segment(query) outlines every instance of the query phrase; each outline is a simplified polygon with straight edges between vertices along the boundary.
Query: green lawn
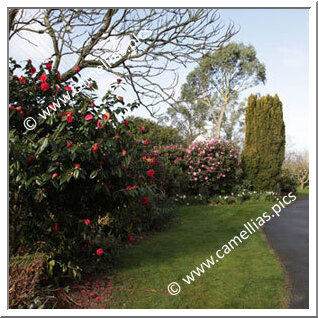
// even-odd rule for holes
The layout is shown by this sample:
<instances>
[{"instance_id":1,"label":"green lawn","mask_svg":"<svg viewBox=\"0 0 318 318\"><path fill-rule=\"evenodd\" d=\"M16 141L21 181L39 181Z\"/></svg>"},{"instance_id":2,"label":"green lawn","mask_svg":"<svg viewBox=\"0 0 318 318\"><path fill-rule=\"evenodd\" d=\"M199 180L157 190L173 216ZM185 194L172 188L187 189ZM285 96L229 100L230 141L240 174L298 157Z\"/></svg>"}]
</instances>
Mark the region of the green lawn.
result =
<instances>
[{"instance_id":1,"label":"green lawn","mask_svg":"<svg viewBox=\"0 0 318 318\"><path fill-rule=\"evenodd\" d=\"M170 229L164 232L155 234L141 243L123 251L120 256L119 268L114 270L112 280L113 284L112 297L111 301L102 305L108 308L197 308L285 308L287 304L287 294L284 288L285 276L274 254L270 251L262 233L258 232L250 237L229 254L199 277L189 286L182 279L215 252L243 229L243 224L251 218L255 218L268 210L273 203L265 202L250 202L239 206L221 206L217 207L201 206L195 206L183 207L178 210L176 222ZM176 296L165 293L170 282L178 282L183 290Z\"/></svg>"}]
</instances>

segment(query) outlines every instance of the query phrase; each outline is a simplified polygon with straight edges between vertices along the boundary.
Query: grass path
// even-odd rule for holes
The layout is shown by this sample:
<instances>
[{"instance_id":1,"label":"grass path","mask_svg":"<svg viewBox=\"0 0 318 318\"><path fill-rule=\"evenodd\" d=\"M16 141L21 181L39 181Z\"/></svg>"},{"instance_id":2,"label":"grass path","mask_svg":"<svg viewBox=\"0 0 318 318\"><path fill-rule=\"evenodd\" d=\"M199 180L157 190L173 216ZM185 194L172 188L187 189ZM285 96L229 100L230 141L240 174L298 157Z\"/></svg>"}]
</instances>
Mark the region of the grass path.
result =
<instances>
[{"instance_id":1,"label":"grass path","mask_svg":"<svg viewBox=\"0 0 318 318\"><path fill-rule=\"evenodd\" d=\"M275 256L269 249L262 234L258 232L251 236L217 264L209 269L189 285L182 281L185 276L212 255L235 235L243 229L243 224L251 218L255 218L268 210L272 204L259 202L255 203L250 202L239 206L221 206L217 207L199 206L184 207L179 209L175 225L165 232L155 234L148 239L122 252L119 261L120 267L113 273L112 282L113 286L111 300L100 305L109 308L227 308L286 308L287 296L284 286L285 279L284 274ZM166 294L167 286L170 282L178 282L183 290L176 296Z\"/></svg>"}]
</instances>

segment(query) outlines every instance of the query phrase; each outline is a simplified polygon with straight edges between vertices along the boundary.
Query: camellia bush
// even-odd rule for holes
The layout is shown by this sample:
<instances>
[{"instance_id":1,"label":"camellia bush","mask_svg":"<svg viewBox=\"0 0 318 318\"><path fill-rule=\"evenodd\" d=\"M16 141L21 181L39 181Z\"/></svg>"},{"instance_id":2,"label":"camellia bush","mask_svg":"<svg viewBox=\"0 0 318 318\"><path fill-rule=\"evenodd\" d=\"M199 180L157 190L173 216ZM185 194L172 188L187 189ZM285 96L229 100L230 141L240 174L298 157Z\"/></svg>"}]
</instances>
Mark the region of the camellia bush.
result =
<instances>
[{"instance_id":1,"label":"camellia bush","mask_svg":"<svg viewBox=\"0 0 318 318\"><path fill-rule=\"evenodd\" d=\"M51 62L44 63L37 71L30 60L23 68L11 59L9 75L9 98L10 138L9 142L10 216L10 255L40 252L45 254L48 273L53 276L70 275L78 276L81 272L79 261L88 263L99 262L110 255L118 242L133 242L135 233L152 229L164 217L164 213L157 203L161 200L153 158L146 155L151 153L147 137L136 140L131 132L130 122L121 119L128 110L136 108L137 104L125 104L123 97L115 95L116 90L121 84L121 79L112 85L113 91L108 91L100 104L96 104L96 83L92 80L80 91L68 99L64 98L75 88L69 83L59 83L60 75L52 70ZM29 116L37 120L37 128L28 131L23 123ZM59 98L67 101L56 106ZM49 106L50 111L44 116L43 111ZM79 75L73 78L73 83L78 81Z\"/></svg>"},{"instance_id":2,"label":"camellia bush","mask_svg":"<svg viewBox=\"0 0 318 318\"><path fill-rule=\"evenodd\" d=\"M238 149L235 144L229 141L217 140L215 139L207 141L194 143L188 147L184 159L187 166L187 174L189 178L191 190L195 193L206 192L208 193L203 193L209 195L219 193L230 193L237 182L239 177L240 165L241 161L239 157Z\"/></svg>"},{"instance_id":3,"label":"camellia bush","mask_svg":"<svg viewBox=\"0 0 318 318\"><path fill-rule=\"evenodd\" d=\"M188 179L186 175L187 166L184 160L186 149L180 146L155 146L153 150L153 154L156 159L158 163L158 175L160 178L160 184L163 189L165 193L168 197L175 194L188 193L189 187Z\"/></svg>"}]
</instances>

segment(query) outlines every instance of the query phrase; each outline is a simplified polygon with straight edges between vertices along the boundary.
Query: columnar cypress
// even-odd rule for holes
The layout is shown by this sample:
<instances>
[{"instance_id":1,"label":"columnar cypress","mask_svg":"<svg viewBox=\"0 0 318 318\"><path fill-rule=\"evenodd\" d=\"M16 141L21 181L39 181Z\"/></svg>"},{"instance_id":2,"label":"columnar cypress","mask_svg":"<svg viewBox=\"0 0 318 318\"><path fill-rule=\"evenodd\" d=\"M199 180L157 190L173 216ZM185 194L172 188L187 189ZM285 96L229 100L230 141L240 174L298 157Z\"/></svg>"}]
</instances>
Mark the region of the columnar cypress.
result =
<instances>
[{"instance_id":1,"label":"columnar cypress","mask_svg":"<svg viewBox=\"0 0 318 318\"><path fill-rule=\"evenodd\" d=\"M250 180L256 189L263 190L273 190L281 173L281 169L285 153L285 127L283 119L283 115L282 104L277 95L273 96L268 95L259 98L255 95L251 95L248 100L245 121L245 136L244 149L242 155L243 166L246 177Z\"/></svg>"}]
</instances>

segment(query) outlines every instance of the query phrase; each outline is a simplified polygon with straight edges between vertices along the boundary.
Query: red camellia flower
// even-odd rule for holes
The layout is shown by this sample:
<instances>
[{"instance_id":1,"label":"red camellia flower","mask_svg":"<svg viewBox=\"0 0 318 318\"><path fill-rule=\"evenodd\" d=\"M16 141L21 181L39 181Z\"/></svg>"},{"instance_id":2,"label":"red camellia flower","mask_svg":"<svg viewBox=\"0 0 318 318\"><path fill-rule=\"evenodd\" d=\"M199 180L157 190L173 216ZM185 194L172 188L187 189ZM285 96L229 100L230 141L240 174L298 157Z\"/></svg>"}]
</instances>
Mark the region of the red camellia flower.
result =
<instances>
[{"instance_id":1,"label":"red camellia flower","mask_svg":"<svg viewBox=\"0 0 318 318\"><path fill-rule=\"evenodd\" d=\"M80 71L80 67L78 66L77 66L74 68L78 71Z\"/></svg>"},{"instance_id":2,"label":"red camellia flower","mask_svg":"<svg viewBox=\"0 0 318 318\"><path fill-rule=\"evenodd\" d=\"M55 222L54 225L54 230L57 231L59 230L59 227L58 222Z\"/></svg>"},{"instance_id":3,"label":"red camellia flower","mask_svg":"<svg viewBox=\"0 0 318 318\"><path fill-rule=\"evenodd\" d=\"M56 173L55 172L52 176L52 179L56 178L58 174Z\"/></svg>"},{"instance_id":4,"label":"red camellia flower","mask_svg":"<svg viewBox=\"0 0 318 318\"><path fill-rule=\"evenodd\" d=\"M115 137L118 141L120 139L120 135L117 133L116 133Z\"/></svg>"},{"instance_id":5,"label":"red camellia flower","mask_svg":"<svg viewBox=\"0 0 318 318\"><path fill-rule=\"evenodd\" d=\"M20 113L23 118L24 115L24 111L21 110Z\"/></svg>"},{"instance_id":6,"label":"red camellia flower","mask_svg":"<svg viewBox=\"0 0 318 318\"><path fill-rule=\"evenodd\" d=\"M145 127L143 125L141 129L144 134L145 131Z\"/></svg>"},{"instance_id":7,"label":"red camellia flower","mask_svg":"<svg viewBox=\"0 0 318 318\"><path fill-rule=\"evenodd\" d=\"M66 120L69 124L70 123L73 121L73 118L71 114L68 114L66 118Z\"/></svg>"},{"instance_id":8,"label":"red camellia flower","mask_svg":"<svg viewBox=\"0 0 318 318\"><path fill-rule=\"evenodd\" d=\"M129 192L132 187L131 186L127 186L126 189L128 193L129 193Z\"/></svg>"},{"instance_id":9,"label":"red camellia flower","mask_svg":"<svg viewBox=\"0 0 318 318\"><path fill-rule=\"evenodd\" d=\"M89 114L85 116L85 120L88 121L92 120L94 118L93 115Z\"/></svg>"},{"instance_id":10,"label":"red camellia flower","mask_svg":"<svg viewBox=\"0 0 318 318\"><path fill-rule=\"evenodd\" d=\"M10 109L13 110L14 108L14 106L10 106Z\"/></svg>"},{"instance_id":11,"label":"red camellia flower","mask_svg":"<svg viewBox=\"0 0 318 318\"><path fill-rule=\"evenodd\" d=\"M92 101L90 104L91 107L94 107L95 105Z\"/></svg>"},{"instance_id":12,"label":"red camellia flower","mask_svg":"<svg viewBox=\"0 0 318 318\"><path fill-rule=\"evenodd\" d=\"M52 64L49 62L45 64L47 65L46 66L47 70L49 70L49 72L52 68Z\"/></svg>"},{"instance_id":13,"label":"red camellia flower","mask_svg":"<svg viewBox=\"0 0 318 318\"><path fill-rule=\"evenodd\" d=\"M36 71L36 68L34 67L32 67L30 73L31 77Z\"/></svg>"},{"instance_id":14,"label":"red camellia flower","mask_svg":"<svg viewBox=\"0 0 318 318\"><path fill-rule=\"evenodd\" d=\"M59 86L56 85L56 90L58 93L60 89Z\"/></svg>"},{"instance_id":15,"label":"red camellia flower","mask_svg":"<svg viewBox=\"0 0 318 318\"><path fill-rule=\"evenodd\" d=\"M71 147L72 146L72 142L68 142L67 144L67 148Z\"/></svg>"},{"instance_id":16,"label":"red camellia flower","mask_svg":"<svg viewBox=\"0 0 318 318\"><path fill-rule=\"evenodd\" d=\"M88 219L84 219L84 223L89 226L91 225L91 221Z\"/></svg>"},{"instance_id":17,"label":"red camellia flower","mask_svg":"<svg viewBox=\"0 0 318 318\"><path fill-rule=\"evenodd\" d=\"M105 127L100 125L101 120L99 119L98 118L97 125L98 129L105 129L103 128Z\"/></svg>"},{"instance_id":18,"label":"red camellia flower","mask_svg":"<svg viewBox=\"0 0 318 318\"><path fill-rule=\"evenodd\" d=\"M59 116L57 117L61 118L68 115L66 114L68 113L64 112L57 115Z\"/></svg>"},{"instance_id":19,"label":"red camellia flower","mask_svg":"<svg viewBox=\"0 0 318 318\"><path fill-rule=\"evenodd\" d=\"M16 110L21 111L21 106L17 106L19 107L16 107Z\"/></svg>"},{"instance_id":20,"label":"red camellia flower","mask_svg":"<svg viewBox=\"0 0 318 318\"><path fill-rule=\"evenodd\" d=\"M147 171L147 174L149 178L153 178L155 173L156 172L152 169L151 169Z\"/></svg>"},{"instance_id":21,"label":"red camellia flower","mask_svg":"<svg viewBox=\"0 0 318 318\"><path fill-rule=\"evenodd\" d=\"M64 89L69 92L71 91L71 87L67 85Z\"/></svg>"},{"instance_id":22,"label":"red camellia flower","mask_svg":"<svg viewBox=\"0 0 318 318\"><path fill-rule=\"evenodd\" d=\"M117 81L118 84L120 84L122 80L123 79L118 78Z\"/></svg>"},{"instance_id":23,"label":"red camellia flower","mask_svg":"<svg viewBox=\"0 0 318 318\"><path fill-rule=\"evenodd\" d=\"M60 80L61 78L60 74L57 74L57 79Z\"/></svg>"},{"instance_id":24,"label":"red camellia flower","mask_svg":"<svg viewBox=\"0 0 318 318\"><path fill-rule=\"evenodd\" d=\"M124 120L124 123L127 128L128 125L128 120Z\"/></svg>"},{"instance_id":25,"label":"red camellia flower","mask_svg":"<svg viewBox=\"0 0 318 318\"><path fill-rule=\"evenodd\" d=\"M41 89L42 91L46 91L49 90L50 86L47 82L43 82L41 85Z\"/></svg>"},{"instance_id":26,"label":"red camellia flower","mask_svg":"<svg viewBox=\"0 0 318 318\"><path fill-rule=\"evenodd\" d=\"M80 168L80 164L76 164L75 167L75 169L79 169Z\"/></svg>"},{"instance_id":27,"label":"red camellia flower","mask_svg":"<svg viewBox=\"0 0 318 318\"><path fill-rule=\"evenodd\" d=\"M101 248L100 248L96 250L96 254L99 256L102 256L100 255L104 254L104 250Z\"/></svg>"},{"instance_id":28,"label":"red camellia flower","mask_svg":"<svg viewBox=\"0 0 318 318\"><path fill-rule=\"evenodd\" d=\"M134 238L131 236L129 236L128 239L132 244L134 242Z\"/></svg>"},{"instance_id":29,"label":"red camellia flower","mask_svg":"<svg viewBox=\"0 0 318 318\"><path fill-rule=\"evenodd\" d=\"M141 203L142 205L146 205L150 202L149 201L148 197L142 197L141 199Z\"/></svg>"},{"instance_id":30,"label":"red camellia flower","mask_svg":"<svg viewBox=\"0 0 318 318\"><path fill-rule=\"evenodd\" d=\"M25 83L25 79L22 75L19 79L20 83L24 84Z\"/></svg>"},{"instance_id":31,"label":"red camellia flower","mask_svg":"<svg viewBox=\"0 0 318 318\"><path fill-rule=\"evenodd\" d=\"M31 155L28 159L28 163L31 164L35 161L35 158L32 156Z\"/></svg>"},{"instance_id":32,"label":"red camellia flower","mask_svg":"<svg viewBox=\"0 0 318 318\"><path fill-rule=\"evenodd\" d=\"M43 83L47 81L47 75L46 74L42 74L40 77L40 81Z\"/></svg>"},{"instance_id":33,"label":"red camellia flower","mask_svg":"<svg viewBox=\"0 0 318 318\"><path fill-rule=\"evenodd\" d=\"M97 145L96 147L95 145L92 149L93 152L96 152L98 149Z\"/></svg>"},{"instance_id":34,"label":"red camellia flower","mask_svg":"<svg viewBox=\"0 0 318 318\"><path fill-rule=\"evenodd\" d=\"M124 100L123 97L119 96L118 99L122 104Z\"/></svg>"},{"instance_id":35,"label":"red camellia flower","mask_svg":"<svg viewBox=\"0 0 318 318\"><path fill-rule=\"evenodd\" d=\"M156 162L156 158L154 156L151 160L151 164L154 165Z\"/></svg>"},{"instance_id":36,"label":"red camellia flower","mask_svg":"<svg viewBox=\"0 0 318 318\"><path fill-rule=\"evenodd\" d=\"M150 144L150 140L148 139L145 140L145 145L149 145Z\"/></svg>"}]
</instances>

